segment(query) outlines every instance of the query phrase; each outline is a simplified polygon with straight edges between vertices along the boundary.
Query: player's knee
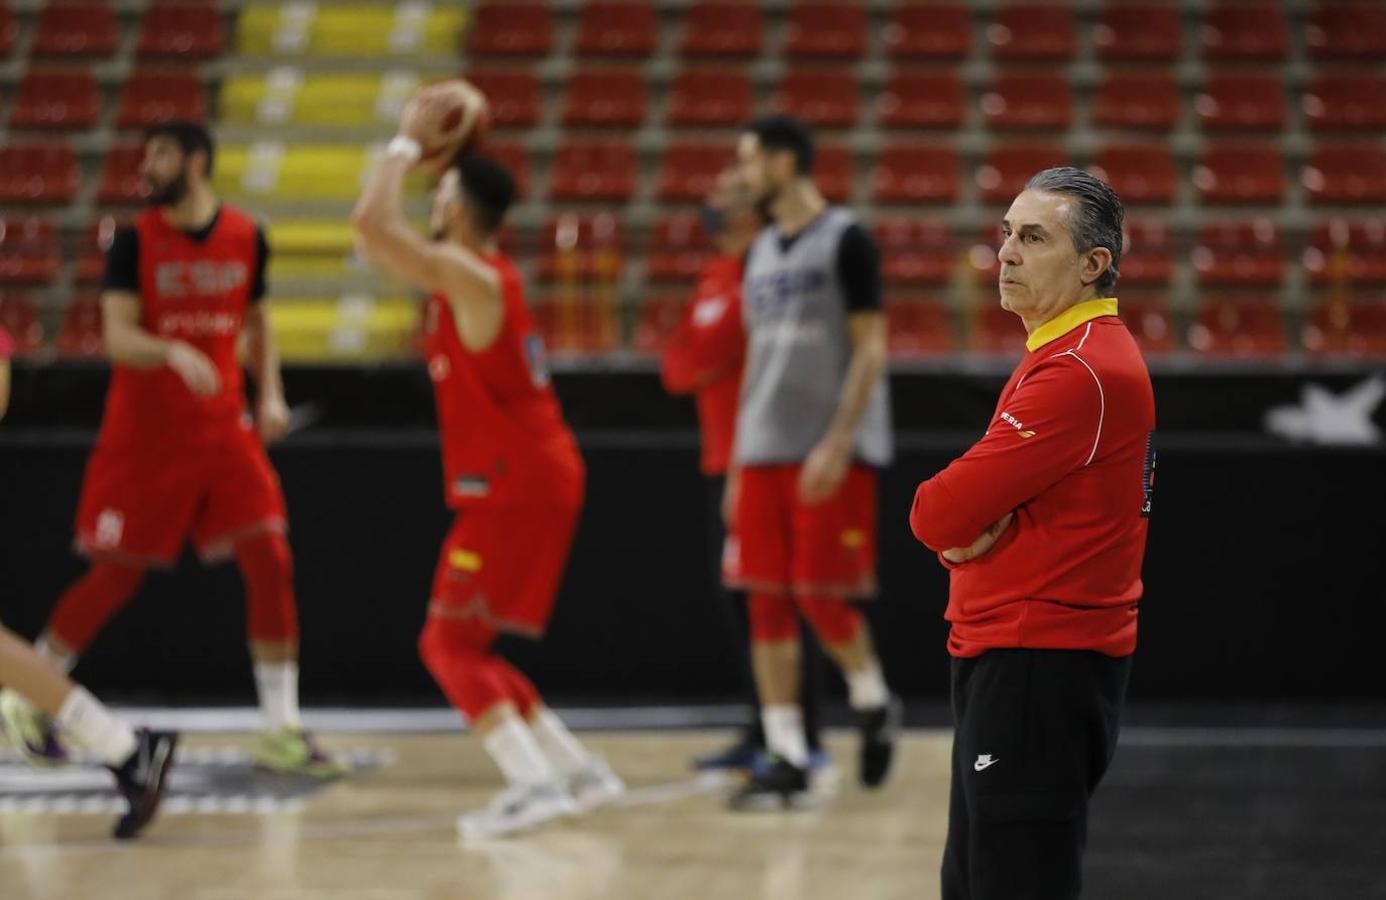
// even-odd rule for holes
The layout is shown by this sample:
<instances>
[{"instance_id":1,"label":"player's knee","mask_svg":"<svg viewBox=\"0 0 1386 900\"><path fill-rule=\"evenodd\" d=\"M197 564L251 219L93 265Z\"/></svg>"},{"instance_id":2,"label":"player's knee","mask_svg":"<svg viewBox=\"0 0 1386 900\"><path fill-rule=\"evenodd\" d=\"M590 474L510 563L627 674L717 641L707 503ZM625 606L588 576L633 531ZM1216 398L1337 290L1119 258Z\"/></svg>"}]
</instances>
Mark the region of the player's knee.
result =
<instances>
[{"instance_id":1,"label":"player's knee","mask_svg":"<svg viewBox=\"0 0 1386 900\"><path fill-rule=\"evenodd\" d=\"M748 602L751 637L754 643L779 642L798 639L799 627L792 600L788 595L756 592L751 594Z\"/></svg>"},{"instance_id":2,"label":"player's knee","mask_svg":"<svg viewBox=\"0 0 1386 900\"><path fill-rule=\"evenodd\" d=\"M418 647L421 660L451 703L473 721L500 703L514 700L513 693L500 664L485 646L478 646L471 640L467 629L456 627L459 623L429 617L419 638Z\"/></svg>"},{"instance_id":3,"label":"player's knee","mask_svg":"<svg viewBox=\"0 0 1386 900\"><path fill-rule=\"evenodd\" d=\"M802 597L796 602L822 644L837 645L849 643L856 638L862 625L862 614L841 597Z\"/></svg>"}]
</instances>

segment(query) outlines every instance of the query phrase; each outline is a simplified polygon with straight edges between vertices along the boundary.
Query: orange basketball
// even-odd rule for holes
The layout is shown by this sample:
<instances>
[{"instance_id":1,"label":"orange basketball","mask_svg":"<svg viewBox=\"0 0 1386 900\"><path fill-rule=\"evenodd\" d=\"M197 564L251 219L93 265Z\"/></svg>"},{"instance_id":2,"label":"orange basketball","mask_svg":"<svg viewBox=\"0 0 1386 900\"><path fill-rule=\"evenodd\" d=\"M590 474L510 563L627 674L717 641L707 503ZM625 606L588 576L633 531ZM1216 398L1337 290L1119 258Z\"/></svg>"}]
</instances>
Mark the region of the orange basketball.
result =
<instances>
[{"instance_id":1,"label":"orange basketball","mask_svg":"<svg viewBox=\"0 0 1386 900\"><path fill-rule=\"evenodd\" d=\"M489 126L489 106L483 93L465 79L453 79L428 85L420 89L416 96L441 96L446 101L441 112L420 142L422 146L422 162L435 163L450 159L464 149L469 150L478 146Z\"/></svg>"}]
</instances>

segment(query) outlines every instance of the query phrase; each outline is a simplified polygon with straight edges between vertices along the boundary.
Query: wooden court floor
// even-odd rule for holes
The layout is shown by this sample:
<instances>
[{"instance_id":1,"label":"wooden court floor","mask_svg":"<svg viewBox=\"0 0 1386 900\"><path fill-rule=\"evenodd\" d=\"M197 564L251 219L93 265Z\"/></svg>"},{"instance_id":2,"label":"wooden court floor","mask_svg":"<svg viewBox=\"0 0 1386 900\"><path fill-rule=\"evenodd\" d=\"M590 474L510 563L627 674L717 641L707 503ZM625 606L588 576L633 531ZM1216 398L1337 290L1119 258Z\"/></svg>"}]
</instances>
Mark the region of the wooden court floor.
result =
<instances>
[{"instance_id":1,"label":"wooden court floor","mask_svg":"<svg viewBox=\"0 0 1386 900\"><path fill-rule=\"evenodd\" d=\"M44 804L13 800L0 809L0 896L5 900L94 898L154 900L278 900L332 898L347 900L492 900L587 900L591 898L758 898L768 900L937 898L937 864L945 831L949 735L939 732L909 732L902 740L899 768L886 788L869 794L855 785L855 738L845 733L829 738L839 775L816 808L785 813L728 813L723 801L731 782L695 778L686 765L692 755L720 746L728 732L584 732L583 739L606 756L632 789L624 804L507 839L459 847L453 828L458 811L484 804L500 783L477 738L460 734L328 735L323 743L350 752L372 765L307 797L271 803L244 796L223 798L218 812L197 812L202 801L181 801L136 844L120 845L105 838L113 817L92 811L71 797ZM206 735L185 738L189 759L222 760L232 772L248 738ZM236 777L208 776L211 789L234 793Z\"/></svg>"}]
</instances>

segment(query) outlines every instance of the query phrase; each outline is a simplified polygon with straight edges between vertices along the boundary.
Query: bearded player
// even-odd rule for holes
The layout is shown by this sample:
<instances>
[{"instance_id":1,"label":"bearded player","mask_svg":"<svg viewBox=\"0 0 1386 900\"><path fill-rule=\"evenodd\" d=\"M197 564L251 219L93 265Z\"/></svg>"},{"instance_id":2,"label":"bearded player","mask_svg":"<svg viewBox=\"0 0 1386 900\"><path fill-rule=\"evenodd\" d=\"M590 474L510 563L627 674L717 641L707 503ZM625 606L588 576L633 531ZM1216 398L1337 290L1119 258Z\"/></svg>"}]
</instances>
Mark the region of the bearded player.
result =
<instances>
[{"instance_id":1,"label":"bearded player","mask_svg":"<svg viewBox=\"0 0 1386 900\"><path fill-rule=\"evenodd\" d=\"M61 596L37 649L63 671L69 671L109 617L132 598L150 567L172 567L188 537L205 563L234 557L246 586L250 651L266 729L253 752L260 766L280 772L328 778L344 768L317 747L300 722L297 689L298 631L284 500L263 445L285 435L289 419L264 297L268 248L262 230L248 214L218 200L209 184L215 150L209 133L198 123L167 123L148 131L141 169L150 207L116 234L107 254L102 297L104 342L114 366L103 424L88 464L77 516L76 549L91 560L90 570ZM32 762L54 764L66 758L50 718L8 690L0 698L5 724ZM237 348L243 331L257 391L256 418L249 416Z\"/></svg>"},{"instance_id":2,"label":"bearded player","mask_svg":"<svg viewBox=\"0 0 1386 900\"><path fill-rule=\"evenodd\" d=\"M457 109L456 82L421 92L406 108L399 131L358 202L353 219L365 255L382 268L432 293L427 309L425 355L435 392L448 503L457 518L443 545L419 648L424 663L453 705L464 714L509 783L487 809L462 815L457 824L462 839L496 836L599 805L620 794L624 786L601 758L589 752L544 704L528 679L492 649L501 632L539 637L546 626L571 543L583 497L585 468L549 382L543 346L526 309L519 272L497 249L496 238L517 189L510 175L495 162L460 151L443 175L434 198L431 225L436 239L431 242L410 227L403 210L404 177L420 161L422 146ZM466 134L482 113L484 101L478 94L460 124Z\"/></svg>"}]
</instances>

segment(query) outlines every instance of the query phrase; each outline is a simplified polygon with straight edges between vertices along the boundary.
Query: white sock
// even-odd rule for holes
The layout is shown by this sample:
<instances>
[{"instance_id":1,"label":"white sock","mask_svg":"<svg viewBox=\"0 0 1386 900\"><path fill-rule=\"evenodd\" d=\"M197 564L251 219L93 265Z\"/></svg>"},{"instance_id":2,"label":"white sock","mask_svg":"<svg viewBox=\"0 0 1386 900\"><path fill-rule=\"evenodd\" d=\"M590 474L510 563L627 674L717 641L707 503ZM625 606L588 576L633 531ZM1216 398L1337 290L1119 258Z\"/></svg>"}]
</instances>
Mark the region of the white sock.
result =
<instances>
[{"instance_id":1,"label":"white sock","mask_svg":"<svg viewBox=\"0 0 1386 900\"><path fill-rule=\"evenodd\" d=\"M849 704L853 710L879 709L888 703L888 689L878 660L872 659L861 669L854 673L844 673L849 695Z\"/></svg>"},{"instance_id":2,"label":"white sock","mask_svg":"<svg viewBox=\"0 0 1386 900\"><path fill-rule=\"evenodd\" d=\"M508 716L488 733L484 740L485 749L499 767L508 783L515 785L529 785L551 780L557 775L532 732L518 716Z\"/></svg>"},{"instance_id":3,"label":"white sock","mask_svg":"<svg viewBox=\"0 0 1386 900\"><path fill-rule=\"evenodd\" d=\"M773 753L799 768L806 768L808 761L808 753L801 709L798 704L784 704L780 705L767 705L762 707L762 721L768 749Z\"/></svg>"},{"instance_id":4,"label":"white sock","mask_svg":"<svg viewBox=\"0 0 1386 900\"><path fill-rule=\"evenodd\" d=\"M273 663L255 662L254 673L261 709L268 728L273 732L287 728L298 729L302 728L298 700L298 666L295 661Z\"/></svg>"},{"instance_id":5,"label":"white sock","mask_svg":"<svg viewBox=\"0 0 1386 900\"><path fill-rule=\"evenodd\" d=\"M48 640L46 636L40 638L35 645L36 652L42 657L50 662L66 675L75 667L77 659L76 654L57 650Z\"/></svg>"},{"instance_id":6,"label":"white sock","mask_svg":"<svg viewBox=\"0 0 1386 900\"><path fill-rule=\"evenodd\" d=\"M79 745L100 757L107 765L119 768L136 750L136 739L130 727L107 710L103 704L82 687L76 686L68 693L55 720L62 729L71 735Z\"/></svg>"},{"instance_id":7,"label":"white sock","mask_svg":"<svg viewBox=\"0 0 1386 900\"><path fill-rule=\"evenodd\" d=\"M555 713L545 707L528 722L532 731L546 757L560 773L570 776L581 770L589 760L590 756L586 749Z\"/></svg>"}]
</instances>

